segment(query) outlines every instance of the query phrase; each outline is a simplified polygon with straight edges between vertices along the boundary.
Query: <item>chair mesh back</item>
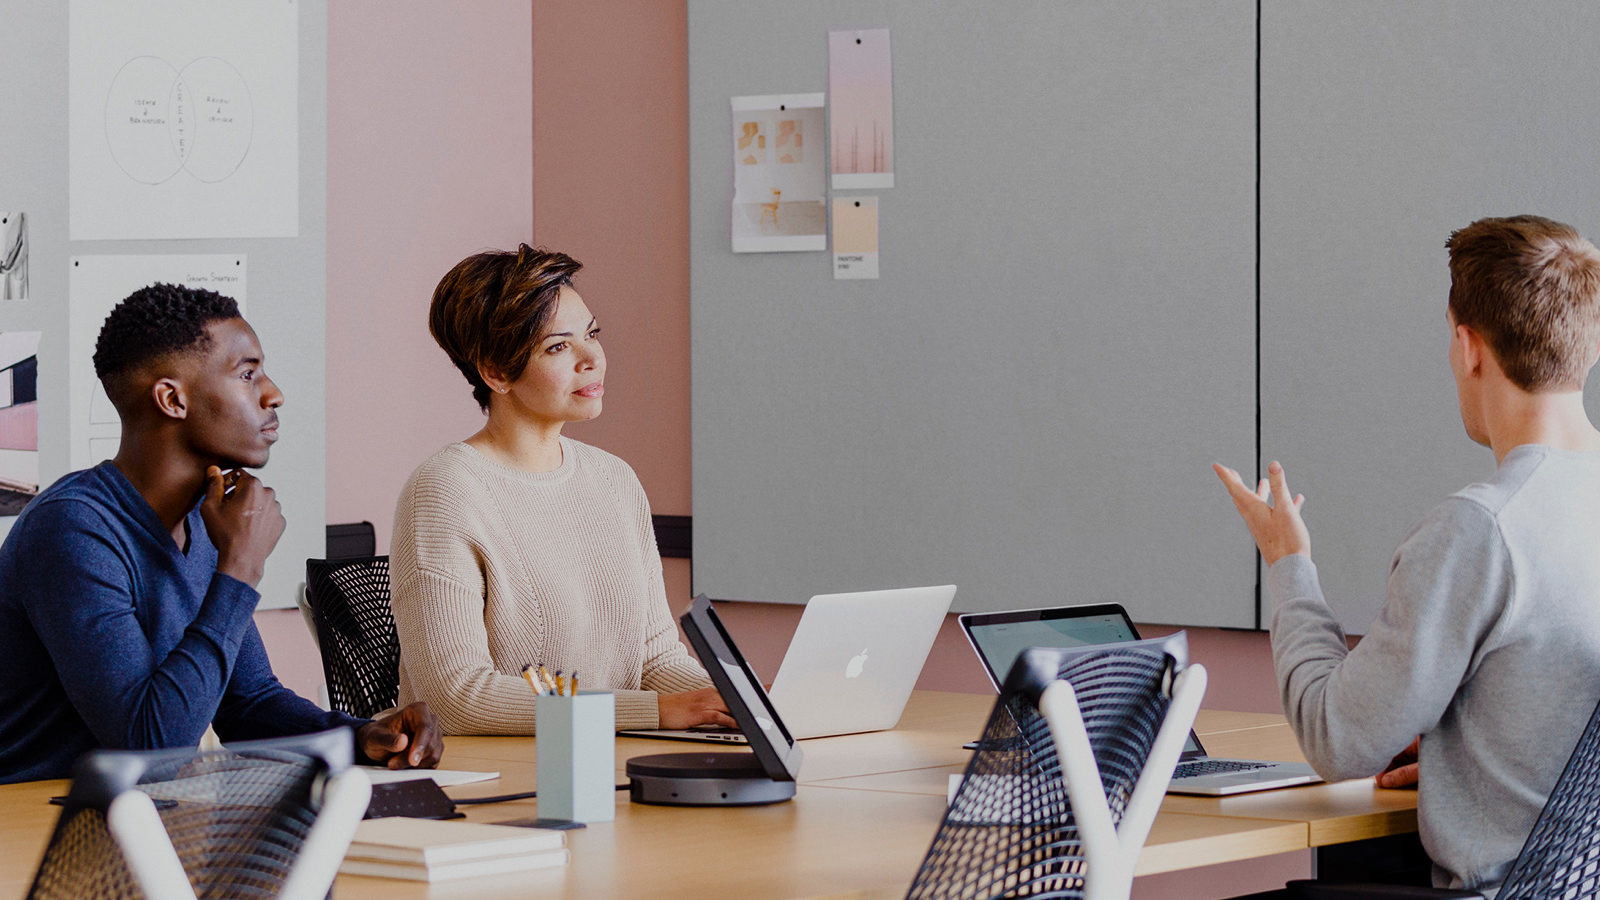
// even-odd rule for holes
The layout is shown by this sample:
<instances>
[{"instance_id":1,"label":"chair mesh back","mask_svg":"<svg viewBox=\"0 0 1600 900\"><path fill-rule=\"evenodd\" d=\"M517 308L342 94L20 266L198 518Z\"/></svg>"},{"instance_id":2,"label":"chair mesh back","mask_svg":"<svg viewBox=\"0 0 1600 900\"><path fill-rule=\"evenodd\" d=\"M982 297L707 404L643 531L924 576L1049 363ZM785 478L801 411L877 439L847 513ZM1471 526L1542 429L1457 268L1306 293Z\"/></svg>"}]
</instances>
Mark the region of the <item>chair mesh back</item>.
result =
<instances>
[{"instance_id":1,"label":"chair mesh back","mask_svg":"<svg viewBox=\"0 0 1600 900\"><path fill-rule=\"evenodd\" d=\"M198 898L276 898L317 814L322 762L296 753L258 751L242 754L226 750L157 759L139 778L137 788L151 797ZM64 810L42 862L29 897L35 900L106 900L143 896L106 824L104 810L91 806L69 807Z\"/></svg>"},{"instance_id":2,"label":"chair mesh back","mask_svg":"<svg viewBox=\"0 0 1600 900\"><path fill-rule=\"evenodd\" d=\"M1038 693L1029 689L1012 689L1010 680L996 703L958 791L951 804L909 892L909 898L1082 898L1086 864L1050 730L1037 708ZM1119 823L1171 700L1165 688L1169 658L1149 646L1099 647L1094 655L1071 658L1057 674L1074 687L1114 822Z\"/></svg>"},{"instance_id":3,"label":"chair mesh back","mask_svg":"<svg viewBox=\"0 0 1600 900\"><path fill-rule=\"evenodd\" d=\"M1586 898L1600 896L1600 706L1597 707L1497 896L1502 900L1526 900L1554 898Z\"/></svg>"},{"instance_id":4,"label":"chair mesh back","mask_svg":"<svg viewBox=\"0 0 1600 900\"><path fill-rule=\"evenodd\" d=\"M307 586L332 708L366 719L394 705L398 699L399 646L390 604L390 577L388 556L358 559L307 560Z\"/></svg>"}]
</instances>

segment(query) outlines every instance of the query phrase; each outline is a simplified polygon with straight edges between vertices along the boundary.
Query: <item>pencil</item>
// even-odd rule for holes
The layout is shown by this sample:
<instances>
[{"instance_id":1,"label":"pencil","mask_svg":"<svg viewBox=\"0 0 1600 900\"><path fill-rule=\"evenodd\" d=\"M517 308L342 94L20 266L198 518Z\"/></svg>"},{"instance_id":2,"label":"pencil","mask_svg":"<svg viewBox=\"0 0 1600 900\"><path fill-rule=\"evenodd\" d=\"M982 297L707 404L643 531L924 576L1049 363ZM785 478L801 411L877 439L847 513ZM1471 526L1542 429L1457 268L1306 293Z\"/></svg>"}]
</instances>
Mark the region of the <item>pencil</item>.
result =
<instances>
[{"instance_id":1,"label":"pencil","mask_svg":"<svg viewBox=\"0 0 1600 900\"><path fill-rule=\"evenodd\" d=\"M576 696L578 692L578 674L575 669L570 677L569 684L570 696Z\"/></svg>"},{"instance_id":2,"label":"pencil","mask_svg":"<svg viewBox=\"0 0 1600 900\"><path fill-rule=\"evenodd\" d=\"M536 696L540 695L544 693L544 688L535 681L534 666L530 663L522 667L521 674L533 690Z\"/></svg>"},{"instance_id":3,"label":"pencil","mask_svg":"<svg viewBox=\"0 0 1600 900\"><path fill-rule=\"evenodd\" d=\"M555 674L556 692L558 696L565 696L565 688L563 675L563 671L558 669Z\"/></svg>"},{"instance_id":4,"label":"pencil","mask_svg":"<svg viewBox=\"0 0 1600 900\"><path fill-rule=\"evenodd\" d=\"M556 685L544 664L540 663L538 667L539 677L548 687L551 692L555 691Z\"/></svg>"}]
</instances>

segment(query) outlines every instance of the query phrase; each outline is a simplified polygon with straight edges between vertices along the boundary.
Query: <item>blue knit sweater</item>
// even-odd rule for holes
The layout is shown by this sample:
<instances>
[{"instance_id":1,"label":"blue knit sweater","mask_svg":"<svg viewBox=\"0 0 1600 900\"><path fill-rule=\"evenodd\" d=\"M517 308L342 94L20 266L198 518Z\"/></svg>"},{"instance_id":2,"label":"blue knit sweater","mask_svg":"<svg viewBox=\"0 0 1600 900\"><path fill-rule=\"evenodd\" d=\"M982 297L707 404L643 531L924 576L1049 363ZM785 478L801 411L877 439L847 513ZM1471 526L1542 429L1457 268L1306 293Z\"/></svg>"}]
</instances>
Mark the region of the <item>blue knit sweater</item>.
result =
<instances>
[{"instance_id":1,"label":"blue knit sweater","mask_svg":"<svg viewBox=\"0 0 1600 900\"><path fill-rule=\"evenodd\" d=\"M225 741L303 733L366 721L322 710L282 686L274 676L252 616L260 595L244 583L216 571L218 557L197 507L187 515L188 547L181 550L145 499L110 461L63 477L27 505L0 549L0 783L66 777L75 758L91 748L146 749L197 744L209 723Z\"/></svg>"}]
</instances>

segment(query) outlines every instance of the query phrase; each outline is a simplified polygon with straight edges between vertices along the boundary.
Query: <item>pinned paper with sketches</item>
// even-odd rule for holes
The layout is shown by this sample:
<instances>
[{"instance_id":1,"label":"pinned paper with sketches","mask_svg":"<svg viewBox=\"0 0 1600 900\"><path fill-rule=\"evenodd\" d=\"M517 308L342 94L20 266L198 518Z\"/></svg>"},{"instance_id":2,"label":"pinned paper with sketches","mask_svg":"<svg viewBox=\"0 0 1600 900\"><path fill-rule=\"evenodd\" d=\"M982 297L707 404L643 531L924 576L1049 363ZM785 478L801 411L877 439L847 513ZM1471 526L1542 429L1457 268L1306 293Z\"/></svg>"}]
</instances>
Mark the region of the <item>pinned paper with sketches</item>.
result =
<instances>
[{"instance_id":1,"label":"pinned paper with sketches","mask_svg":"<svg viewBox=\"0 0 1600 900\"><path fill-rule=\"evenodd\" d=\"M162 0L132 4L121 0L71 0L68 35L70 237L74 240L275 237L298 235L299 161L298 104L298 5L292 2L217 3L212 0Z\"/></svg>"},{"instance_id":2,"label":"pinned paper with sketches","mask_svg":"<svg viewBox=\"0 0 1600 900\"><path fill-rule=\"evenodd\" d=\"M833 201L833 232L834 278L839 280L854 279L877 279L879 275L879 244L878 197L836 197Z\"/></svg>"},{"instance_id":3,"label":"pinned paper with sketches","mask_svg":"<svg viewBox=\"0 0 1600 900\"><path fill-rule=\"evenodd\" d=\"M892 71L889 29L829 31L829 47L832 179L833 189L873 189L894 187Z\"/></svg>"},{"instance_id":4,"label":"pinned paper with sketches","mask_svg":"<svg viewBox=\"0 0 1600 900\"><path fill-rule=\"evenodd\" d=\"M822 155L807 147L822 137L824 94L814 94L737 97L731 98L734 193L731 209L732 250L736 252L826 250L826 181Z\"/></svg>"},{"instance_id":5,"label":"pinned paper with sketches","mask_svg":"<svg viewBox=\"0 0 1600 900\"><path fill-rule=\"evenodd\" d=\"M10 212L0 211L0 300L16 300L27 299L29 295L28 270L29 247L28 242L27 215L22 212Z\"/></svg>"},{"instance_id":6,"label":"pinned paper with sketches","mask_svg":"<svg viewBox=\"0 0 1600 900\"><path fill-rule=\"evenodd\" d=\"M246 257L235 255L89 255L73 257L69 269L69 344L68 355L70 470L87 468L115 455L120 443L120 419L94 373L93 354L102 325L112 308L138 289L158 282L211 290L234 299L244 315L246 287Z\"/></svg>"},{"instance_id":7,"label":"pinned paper with sketches","mask_svg":"<svg viewBox=\"0 0 1600 900\"><path fill-rule=\"evenodd\" d=\"M0 521L10 521L40 490L38 427L38 349L41 333L36 331L0 331Z\"/></svg>"}]
</instances>

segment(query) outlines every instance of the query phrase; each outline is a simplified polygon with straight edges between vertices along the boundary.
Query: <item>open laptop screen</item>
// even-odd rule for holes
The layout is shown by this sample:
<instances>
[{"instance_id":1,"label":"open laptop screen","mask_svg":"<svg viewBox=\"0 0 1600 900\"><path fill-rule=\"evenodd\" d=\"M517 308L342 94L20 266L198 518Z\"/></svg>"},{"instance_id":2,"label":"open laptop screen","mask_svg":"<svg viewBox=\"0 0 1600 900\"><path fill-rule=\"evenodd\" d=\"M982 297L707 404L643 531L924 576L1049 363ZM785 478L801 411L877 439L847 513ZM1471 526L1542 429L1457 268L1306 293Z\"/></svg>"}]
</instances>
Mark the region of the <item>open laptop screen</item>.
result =
<instances>
[{"instance_id":1,"label":"open laptop screen","mask_svg":"<svg viewBox=\"0 0 1600 900\"><path fill-rule=\"evenodd\" d=\"M1118 604L1095 604L1081 606L960 615L959 621L996 689L1022 651L1031 647L1065 648L1139 640L1139 635L1125 609ZM1181 757L1187 759L1201 755L1203 750L1192 731Z\"/></svg>"}]
</instances>

